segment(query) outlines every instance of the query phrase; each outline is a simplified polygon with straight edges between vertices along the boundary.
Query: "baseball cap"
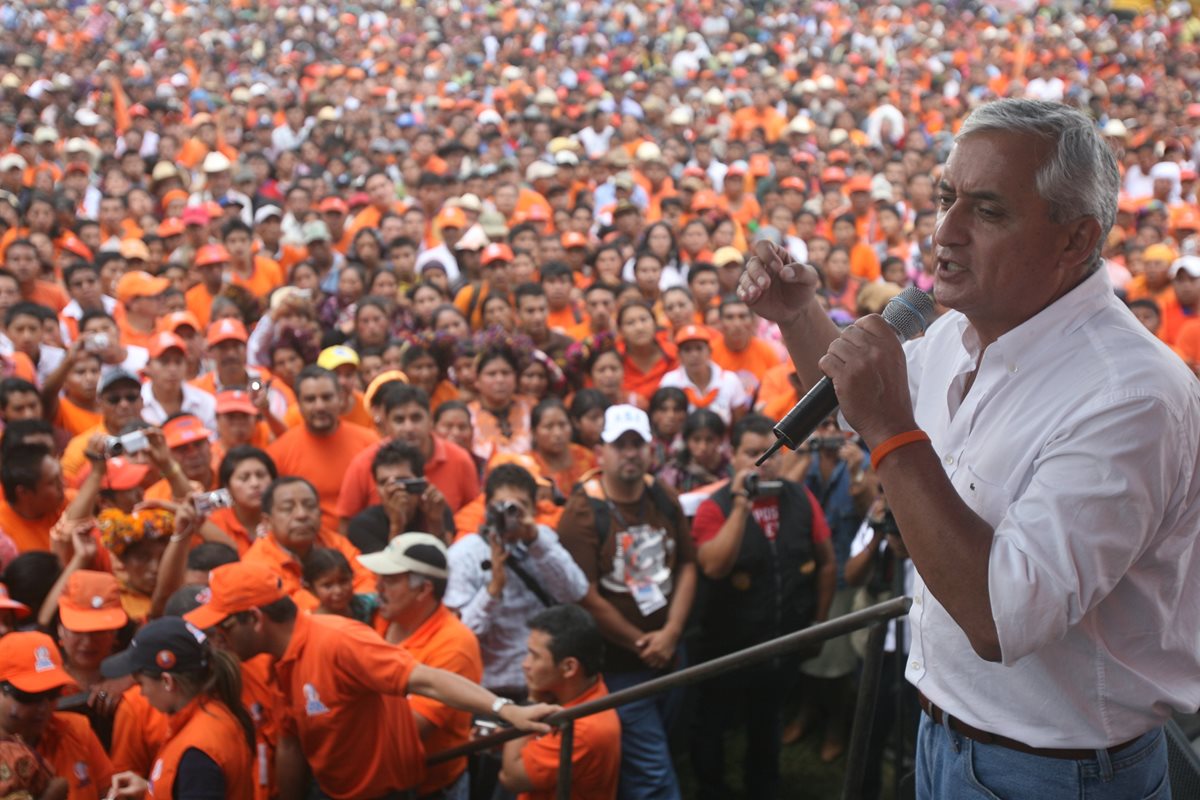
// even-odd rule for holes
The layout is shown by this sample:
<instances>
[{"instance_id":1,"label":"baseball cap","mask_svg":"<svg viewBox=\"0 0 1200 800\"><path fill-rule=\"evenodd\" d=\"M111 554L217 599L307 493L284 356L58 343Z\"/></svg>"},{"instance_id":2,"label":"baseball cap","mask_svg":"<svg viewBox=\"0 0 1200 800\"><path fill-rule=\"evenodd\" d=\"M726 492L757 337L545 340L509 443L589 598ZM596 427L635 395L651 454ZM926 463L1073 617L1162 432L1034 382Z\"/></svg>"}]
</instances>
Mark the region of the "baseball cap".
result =
<instances>
[{"instance_id":1,"label":"baseball cap","mask_svg":"<svg viewBox=\"0 0 1200 800\"><path fill-rule=\"evenodd\" d=\"M407 532L391 539L383 550L369 554L356 556L359 563L372 572L379 575L393 575L407 573L415 573L437 579L448 579L447 551L443 542L432 534L421 532Z\"/></svg>"},{"instance_id":2,"label":"baseball cap","mask_svg":"<svg viewBox=\"0 0 1200 800\"><path fill-rule=\"evenodd\" d=\"M578 232L572 231L563 234L561 238L561 244L564 249L581 248L586 248L588 244L587 237Z\"/></svg>"},{"instance_id":3,"label":"baseball cap","mask_svg":"<svg viewBox=\"0 0 1200 800\"><path fill-rule=\"evenodd\" d=\"M154 297L162 293L171 286L168 278L156 277L144 271L136 270L125 273L118 281L116 289L117 298L123 305L139 297Z\"/></svg>"},{"instance_id":4,"label":"baseball cap","mask_svg":"<svg viewBox=\"0 0 1200 800\"><path fill-rule=\"evenodd\" d=\"M121 256L127 260L135 260L150 261L150 253L148 247L141 239L130 238L121 240L119 250Z\"/></svg>"},{"instance_id":5,"label":"baseball cap","mask_svg":"<svg viewBox=\"0 0 1200 800\"><path fill-rule=\"evenodd\" d=\"M467 219L465 214L460 208L453 206L449 206L441 209L435 218L434 222L437 227L442 228L450 227L457 228L465 228L467 225Z\"/></svg>"},{"instance_id":6,"label":"baseball cap","mask_svg":"<svg viewBox=\"0 0 1200 800\"><path fill-rule=\"evenodd\" d=\"M71 574L58 602L59 616L64 627L75 633L86 633L121 629L128 621L128 617L122 606L119 583L111 573L88 570L80 570Z\"/></svg>"},{"instance_id":7,"label":"baseball cap","mask_svg":"<svg viewBox=\"0 0 1200 800\"><path fill-rule=\"evenodd\" d=\"M157 236L164 239L183 234L185 231L185 225L183 220L178 217L168 217L161 222L157 227L156 232Z\"/></svg>"},{"instance_id":8,"label":"baseball cap","mask_svg":"<svg viewBox=\"0 0 1200 800\"><path fill-rule=\"evenodd\" d=\"M1170 269L1170 277L1175 278L1181 271L1185 272L1193 278L1200 278L1200 256L1187 255L1179 258L1173 263Z\"/></svg>"},{"instance_id":9,"label":"baseball cap","mask_svg":"<svg viewBox=\"0 0 1200 800\"><path fill-rule=\"evenodd\" d=\"M481 258L481 265L486 266L496 261L501 261L512 262L514 255L510 246L504 243L491 243L483 251Z\"/></svg>"},{"instance_id":10,"label":"baseball cap","mask_svg":"<svg viewBox=\"0 0 1200 800\"><path fill-rule=\"evenodd\" d=\"M180 328L184 326L189 326L198 332L202 329L194 314L188 311L177 311L160 318L157 326L160 331L168 331L174 333Z\"/></svg>"},{"instance_id":11,"label":"baseball cap","mask_svg":"<svg viewBox=\"0 0 1200 800\"><path fill-rule=\"evenodd\" d=\"M317 358L317 365L325 369L332 370L348 364L356 367L360 365L361 360L356 350L344 345L336 345L323 349Z\"/></svg>"},{"instance_id":12,"label":"baseball cap","mask_svg":"<svg viewBox=\"0 0 1200 800\"><path fill-rule=\"evenodd\" d=\"M362 398L363 407L369 410L376 395L384 385L393 382L398 382L407 384L409 381L407 375L402 371L393 369L381 372L368 384Z\"/></svg>"},{"instance_id":13,"label":"baseball cap","mask_svg":"<svg viewBox=\"0 0 1200 800\"><path fill-rule=\"evenodd\" d=\"M615 442L624 434L628 432L636 432L647 443L653 440L648 414L633 405L625 404L611 406L605 411L604 426L601 436L602 441L609 444Z\"/></svg>"},{"instance_id":14,"label":"baseball cap","mask_svg":"<svg viewBox=\"0 0 1200 800\"><path fill-rule=\"evenodd\" d=\"M140 486L144 480L149 470L149 465L134 463L123 457L115 457L106 460L105 474L101 484L101 489L116 491L126 491ZM84 465L79 475L80 482L91 473L92 465L89 463Z\"/></svg>"},{"instance_id":15,"label":"baseball cap","mask_svg":"<svg viewBox=\"0 0 1200 800\"><path fill-rule=\"evenodd\" d=\"M250 394L244 390L236 389L227 389L217 393L215 414L244 413L257 416L258 410L250 399Z\"/></svg>"},{"instance_id":16,"label":"baseball cap","mask_svg":"<svg viewBox=\"0 0 1200 800\"><path fill-rule=\"evenodd\" d=\"M207 208L202 206L191 206L187 207L181 212L180 219L185 226L196 225L202 226L209 224L210 218Z\"/></svg>"},{"instance_id":17,"label":"baseball cap","mask_svg":"<svg viewBox=\"0 0 1200 800\"><path fill-rule=\"evenodd\" d=\"M718 205L719 199L717 195L713 190L708 189L704 189L696 192L692 200L692 210L697 211L710 210L714 208Z\"/></svg>"},{"instance_id":18,"label":"baseball cap","mask_svg":"<svg viewBox=\"0 0 1200 800\"><path fill-rule=\"evenodd\" d=\"M1143 252L1143 259L1147 261L1174 261L1176 255L1174 251L1170 246L1160 243L1156 243L1145 248Z\"/></svg>"},{"instance_id":19,"label":"baseball cap","mask_svg":"<svg viewBox=\"0 0 1200 800\"><path fill-rule=\"evenodd\" d=\"M20 691L30 693L46 692L70 684L73 680L63 667L61 655L57 646L48 635L38 632L12 632L0 638L0 680L8 683Z\"/></svg>"},{"instance_id":20,"label":"baseball cap","mask_svg":"<svg viewBox=\"0 0 1200 800\"><path fill-rule=\"evenodd\" d=\"M707 328L695 325L686 325L679 330L676 334L674 340L677 345L681 345L686 342L695 341L702 341L706 343L711 343L712 339L712 334Z\"/></svg>"},{"instance_id":21,"label":"baseball cap","mask_svg":"<svg viewBox=\"0 0 1200 800\"><path fill-rule=\"evenodd\" d=\"M166 672L200 672L208 666L208 653L205 645L207 638L203 631L179 617L162 617L148 623L136 633L129 647L119 653L104 660L101 665L101 674L108 679L120 678L136 673L156 675Z\"/></svg>"},{"instance_id":22,"label":"baseball cap","mask_svg":"<svg viewBox=\"0 0 1200 800\"><path fill-rule=\"evenodd\" d=\"M516 465L526 470L540 486L549 488L555 484L543 475L541 467L533 457L526 454L512 453L499 453L492 457L487 464L487 469L489 473L497 467L507 464Z\"/></svg>"},{"instance_id":23,"label":"baseball cap","mask_svg":"<svg viewBox=\"0 0 1200 800\"><path fill-rule=\"evenodd\" d=\"M793 176L785 178L779 183L781 190L793 190L803 193L807 191L807 187L802 179Z\"/></svg>"},{"instance_id":24,"label":"baseball cap","mask_svg":"<svg viewBox=\"0 0 1200 800\"><path fill-rule=\"evenodd\" d=\"M282 219L283 213L281 209L275 205L265 205L257 210L254 215L254 221L255 225L259 225L273 217Z\"/></svg>"},{"instance_id":25,"label":"baseball cap","mask_svg":"<svg viewBox=\"0 0 1200 800\"><path fill-rule=\"evenodd\" d=\"M840 167L833 166L825 168L821 173L820 178L822 183L838 183L846 181L846 172Z\"/></svg>"},{"instance_id":26,"label":"baseball cap","mask_svg":"<svg viewBox=\"0 0 1200 800\"><path fill-rule=\"evenodd\" d=\"M327 224L321 220L314 220L303 224L301 231L301 237L304 244L307 245L320 241L331 241L332 237Z\"/></svg>"},{"instance_id":27,"label":"baseball cap","mask_svg":"<svg viewBox=\"0 0 1200 800\"><path fill-rule=\"evenodd\" d=\"M870 177L865 175L855 175L845 183L844 188L847 193L864 192L870 192L872 188L872 181Z\"/></svg>"},{"instance_id":28,"label":"baseball cap","mask_svg":"<svg viewBox=\"0 0 1200 800\"><path fill-rule=\"evenodd\" d=\"M323 198L318 207L319 213L329 213L334 212L342 214L349 214L349 207L341 198L334 196Z\"/></svg>"},{"instance_id":29,"label":"baseball cap","mask_svg":"<svg viewBox=\"0 0 1200 800\"><path fill-rule=\"evenodd\" d=\"M741 265L745 263L744 257L740 250L731 246L725 246L718 249L713 255L712 263L719 267L731 263L736 263Z\"/></svg>"},{"instance_id":30,"label":"baseball cap","mask_svg":"<svg viewBox=\"0 0 1200 800\"><path fill-rule=\"evenodd\" d=\"M213 433L207 429L199 418L190 414L186 414L174 418L166 422L162 427L167 446L173 448L203 440L208 441Z\"/></svg>"},{"instance_id":31,"label":"baseball cap","mask_svg":"<svg viewBox=\"0 0 1200 800\"><path fill-rule=\"evenodd\" d=\"M17 619L22 619L26 617L30 614L30 609L25 604L12 599L9 595L7 588L4 584L0 583L0 610L9 610L14 611Z\"/></svg>"},{"instance_id":32,"label":"baseball cap","mask_svg":"<svg viewBox=\"0 0 1200 800\"><path fill-rule=\"evenodd\" d=\"M193 260L194 267L201 267L226 263L231 261L231 255L224 245L220 244L207 244L198 249Z\"/></svg>"},{"instance_id":33,"label":"baseball cap","mask_svg":"<svg viewBox=\"0 0 1200 800\"><path fill-rule=\"evenodd\" d=\"M126 382L131 383L140 388L141 382L137 376L130 372L121 368L117 368L102 374L98 390L101 395L119 383Z\"/></svg>"},{"instance_id":34,"label":"baseball cap","mask_svg":"<svg viewBox=\"0 0 1200 800\"><path fill-rule=\"evenodd\" d=\"M287 596L281 576L264 564L240 561L218 567L209 573L208 590L200 595L201 605L193 611L185 615L184 619L203 630L213 627L232 615L271 604Z\"/></svg>"},{"instance_id":35,"label":"baseball cap","mask_svg":"<svg viewBox=\"0 0 1200 800\"><path fill-rule=\"evenodd\" d=\"M183 340L174 333L169 331L163 331L154 335L151 339L147 347L151 360L158 358L169 349L177 349L186 354L186 346Z\"/></svg>"},{"instance_id":36,"label":"baseball cap","mask_svg":"<svg viewBox=\"0 0 1200 800\"><path fill-rule=\"evenodd\" d=\"M209 346L214 346L224 341L233 340L245 343L249 339L244 324L233 318L223 318L210 326L205 340Z\"/></svg>"}]
</instances>

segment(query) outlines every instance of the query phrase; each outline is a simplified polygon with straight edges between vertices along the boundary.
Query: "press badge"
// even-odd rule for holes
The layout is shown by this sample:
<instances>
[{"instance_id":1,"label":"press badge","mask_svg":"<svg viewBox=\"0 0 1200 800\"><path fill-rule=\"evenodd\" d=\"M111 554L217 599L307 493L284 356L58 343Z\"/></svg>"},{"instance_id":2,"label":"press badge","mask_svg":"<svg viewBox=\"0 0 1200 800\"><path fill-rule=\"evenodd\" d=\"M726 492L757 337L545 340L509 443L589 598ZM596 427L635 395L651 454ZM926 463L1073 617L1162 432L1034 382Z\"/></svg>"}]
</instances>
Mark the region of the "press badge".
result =
<instances>
[{"instance_id":1,"label":"press badge","mask_svg":"<svg viewBox=\"0 0 1200 800\"><path fill-rule=\"evenodd\" d=\"M648 616L667 605L667 601L662 591L656 583L636 583L631 585L631 592L643 616Z\"/></svg>"}]
</instances>

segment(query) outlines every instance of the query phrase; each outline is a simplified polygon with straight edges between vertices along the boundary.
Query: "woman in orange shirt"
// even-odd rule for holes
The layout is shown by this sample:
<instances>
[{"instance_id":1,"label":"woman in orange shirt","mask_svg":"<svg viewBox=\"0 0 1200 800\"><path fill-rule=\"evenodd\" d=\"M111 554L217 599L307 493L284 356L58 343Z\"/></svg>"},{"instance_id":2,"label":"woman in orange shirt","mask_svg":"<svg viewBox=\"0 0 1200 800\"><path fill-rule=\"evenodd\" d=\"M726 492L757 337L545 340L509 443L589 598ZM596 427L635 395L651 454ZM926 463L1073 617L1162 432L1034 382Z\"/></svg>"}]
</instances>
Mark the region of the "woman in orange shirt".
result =
<instances>
[{"instance_id":1,"label":"woman in orange shirt","mask_svg":"<svg viewBox=\"0 0 1200 800\"><path fill-rule=\"evenodd\" d=\"M657 327L653 311L647 303L633 300L621 308L617 319L624 359L624 391L638 394L640 400L639 405L645 408L664 375L679 365L673 346L662 342L656 337Z\"/></svg>"},{"instance_id":2,"label":"woman in orange shirt","mask_svg":"<svg viewBox=\"0 0 1200 800\"><path fill-rule=\"evenodd\" d=\"M129 771L113 775L111 797L131 797L180 798L187 792L202 796L220 796L237 800L252 800L254 783L253 761L254 725L241 700L242 692L241 670L235 658L213 647L204 634L178 617L164 617L150 622L135 635L131 647L103 661L102 673L111 680L132 675L151 705L170 716L172 735L159 751L148 780Z\"/></svg>"},{"instance_id":3,"label":"woman in orange shirt","mask_svg":"<svg viewBox=\"0 0 1200 800\"><path fill-rule=\"evenodd\" d=\"M528 453L531 448L530 413L533 406L529 399L516 393L519 361L512 349L503 343L485 348L475 360L475 383L479 396L468 404L474 428L472 451L481 459L487 460L497 453Z\"/></svg>"},{"instance_id":4,"label":"woman in orange shirt","mask_svg":"<svg viewBox=\"0 0 1200 800\"><path fill-rule=\"evenodd\" d=\"M533 456L545 477L552 481L563 496L568 495L581 476L596 466L596 457L591 449L571 442L572 428L567 411L562 401L557 398L549 398L539 403L532 411L531 424L533 435Z\"/></svg>"},{"instance_id":5,"label":"woman in orange shirt","mask_svg":"<svg viewBox=\"0 0 1200 800\"><path fill-rule=\"evenodd\" d=\"M240 557L245 554L256 539L263 516L261 498L267 487L278 475L275 463L265 451L249 445L242 445L231 449L223 458L218 469L218 479L220 487L229 491L232 503L230 507L218 509L209 515L209 521L228 534L235 543Z\"/></svg>"}]
</instances>

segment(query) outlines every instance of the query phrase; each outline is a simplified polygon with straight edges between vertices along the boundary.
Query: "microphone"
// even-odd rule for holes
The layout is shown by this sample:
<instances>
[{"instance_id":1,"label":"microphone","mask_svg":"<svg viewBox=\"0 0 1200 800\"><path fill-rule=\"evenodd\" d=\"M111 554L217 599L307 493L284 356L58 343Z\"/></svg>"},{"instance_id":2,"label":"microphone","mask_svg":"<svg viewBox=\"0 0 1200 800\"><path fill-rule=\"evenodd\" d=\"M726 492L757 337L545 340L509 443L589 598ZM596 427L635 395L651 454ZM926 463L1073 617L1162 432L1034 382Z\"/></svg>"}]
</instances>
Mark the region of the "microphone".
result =
<instances>
[{"instance_id":1,"label":"microphone","mask_svg":"<svg viewBox=\"0 0 1200 800\"><path fill-rule=\"evenodd\" d=\"M759 467L784 445L795 451L839 405L831 378L825 376L801 398L792 409L773 429L776 439L772 445L755 463ZM925 330L934 312L934 305L930 296L916 287L909 287L890 300L882 312L882 317L895 331L902 342L913 338Z\"/></svg>"}]
</instances>

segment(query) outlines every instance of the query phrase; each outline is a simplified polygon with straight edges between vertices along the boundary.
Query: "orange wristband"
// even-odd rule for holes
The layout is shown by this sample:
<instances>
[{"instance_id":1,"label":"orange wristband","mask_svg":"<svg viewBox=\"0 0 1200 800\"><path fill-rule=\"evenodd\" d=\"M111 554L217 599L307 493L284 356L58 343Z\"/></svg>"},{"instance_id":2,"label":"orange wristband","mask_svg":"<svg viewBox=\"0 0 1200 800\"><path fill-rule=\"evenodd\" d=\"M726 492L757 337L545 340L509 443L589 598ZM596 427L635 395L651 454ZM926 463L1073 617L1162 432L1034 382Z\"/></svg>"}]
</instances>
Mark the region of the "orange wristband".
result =
<instances>
[{"instance_id":1,"label":"orange wristband","mask_svg":"<svg viewBox=\"0 0 1200 800\"><path fill-rule=\"evenodd\" d=\"M886 440L871 452L871 458L872 468L877 470L883 459L894 451L904 446L921 441L930 442L930 436L920 429L916 429L896 435Z\"/></svg>"}]
</instances>

